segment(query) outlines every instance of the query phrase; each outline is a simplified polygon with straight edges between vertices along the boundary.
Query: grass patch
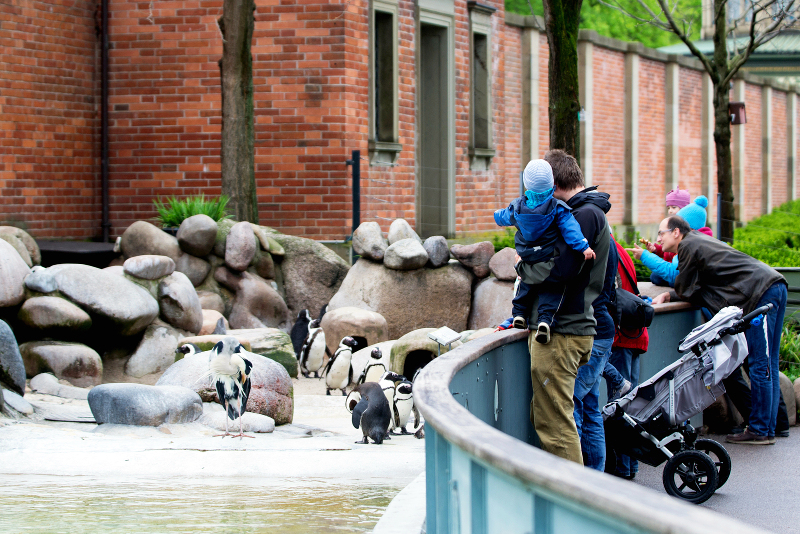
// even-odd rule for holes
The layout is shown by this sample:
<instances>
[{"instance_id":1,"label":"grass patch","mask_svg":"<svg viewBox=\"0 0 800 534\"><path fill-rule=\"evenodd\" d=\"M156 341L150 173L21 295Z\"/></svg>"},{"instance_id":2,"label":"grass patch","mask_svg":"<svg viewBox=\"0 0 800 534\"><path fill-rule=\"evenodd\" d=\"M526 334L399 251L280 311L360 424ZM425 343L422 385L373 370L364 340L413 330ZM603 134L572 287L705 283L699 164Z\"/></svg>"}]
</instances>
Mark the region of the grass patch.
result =
<instances>
[{"instance_id":1,"label":"grass patch","mask_svg":"<svg viewBox=\"0 0 800 534\"><path fill-rule=\"evenodd\" d=\"M163 199L154 199L153 203L158 214L155 219L165 228L174 227L178 227L186 219L194 215L203 214L207 215L215 221L232 217L232 215L227 215L226 209L229 199L226 195L221 195L220 197L212 199L206 199L203 194L198 196L181 199L174 197L169 198L165 203Z\"/></svg>"}]
</instances>

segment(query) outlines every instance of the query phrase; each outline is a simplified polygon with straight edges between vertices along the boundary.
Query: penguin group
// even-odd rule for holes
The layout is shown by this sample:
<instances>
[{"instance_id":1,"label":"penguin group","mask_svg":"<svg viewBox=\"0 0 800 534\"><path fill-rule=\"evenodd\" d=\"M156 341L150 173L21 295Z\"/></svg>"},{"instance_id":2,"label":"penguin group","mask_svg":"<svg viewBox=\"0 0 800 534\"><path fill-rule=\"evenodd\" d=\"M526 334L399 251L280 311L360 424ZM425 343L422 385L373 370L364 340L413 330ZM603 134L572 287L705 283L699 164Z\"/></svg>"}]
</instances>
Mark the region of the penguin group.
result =
<instances>
[{"instance_id":1,"label":"penguin group","mask_svg":"<svg viewBox=\"0 0 800 534\"><path fill-rule=\"evenodd\" d=\"M368 437L372 439L375 444L380 444L385 440L390 440L392 435L412 435L406 427L413 412L417 428L413 434L418 438L424 437L424 432L420 415L413 402L412 383L403 376L391 371L386 371L377 382L367 381L359 384L351 391L346 400L346 407L352 414L352 424L357 429L361 427L364 439L355 443L368 444ZM400 434L396 433L395 429L400 429Z\"/></svg>"}]
</instances>

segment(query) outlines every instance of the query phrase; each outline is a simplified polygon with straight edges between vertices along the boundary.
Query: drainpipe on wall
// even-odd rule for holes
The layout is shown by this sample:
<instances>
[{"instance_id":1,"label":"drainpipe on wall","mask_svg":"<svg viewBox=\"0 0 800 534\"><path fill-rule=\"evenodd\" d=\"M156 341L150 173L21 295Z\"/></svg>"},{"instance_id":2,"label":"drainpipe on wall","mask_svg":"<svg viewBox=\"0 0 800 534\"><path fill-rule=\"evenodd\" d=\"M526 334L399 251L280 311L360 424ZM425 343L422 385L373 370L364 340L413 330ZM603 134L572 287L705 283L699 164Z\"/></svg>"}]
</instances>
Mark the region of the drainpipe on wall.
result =
<instances>
[{"instance_id":1,"label":"drainpipe on wall","mask_svg":"<svg viewBox=\"0 0 800 534\"><path fill-rule=\"evenodd\" d=\"M108 147L108 0L102 0L101 5L101 116L101 178L102 200L102 242L108 242L111 225L109 219L109 182Z\"/></svg>"}]
</instances>

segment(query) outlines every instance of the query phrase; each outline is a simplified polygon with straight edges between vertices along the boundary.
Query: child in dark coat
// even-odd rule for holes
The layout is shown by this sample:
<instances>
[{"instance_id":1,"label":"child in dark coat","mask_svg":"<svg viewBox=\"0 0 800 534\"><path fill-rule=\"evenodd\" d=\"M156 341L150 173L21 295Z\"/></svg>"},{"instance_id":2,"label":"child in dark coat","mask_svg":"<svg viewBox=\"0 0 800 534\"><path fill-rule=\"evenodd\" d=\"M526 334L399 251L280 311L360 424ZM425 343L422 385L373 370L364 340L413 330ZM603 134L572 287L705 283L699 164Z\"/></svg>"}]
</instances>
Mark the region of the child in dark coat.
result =
<instances>
[{"instance_id":1,"label":"child in dark coat","mask_svg":"<svg viewBox=\"0 0 800 534\"><path fill-rule=\"evenodd\" d=\"M525 196L517 198L506 208L495 211L494 216L496 223L501 226L514 226L518 229L515 238L515 249L521 260L528 263L542 263L552 259L557 238L560 234L571 248L583 254L585 260L596 257L566 203L553 197L554 185L552 168L546 160L538 159L529 162L523 174L523 181L526 189ZM518 278L512 308L513 325L517 328L526 328L533 294L539 295L537 332L535 339L541 343L549 342L551 325L563 298L564 284L551 281L552 274L538 283L535 292Z\"/></svg>"}]
</instances>

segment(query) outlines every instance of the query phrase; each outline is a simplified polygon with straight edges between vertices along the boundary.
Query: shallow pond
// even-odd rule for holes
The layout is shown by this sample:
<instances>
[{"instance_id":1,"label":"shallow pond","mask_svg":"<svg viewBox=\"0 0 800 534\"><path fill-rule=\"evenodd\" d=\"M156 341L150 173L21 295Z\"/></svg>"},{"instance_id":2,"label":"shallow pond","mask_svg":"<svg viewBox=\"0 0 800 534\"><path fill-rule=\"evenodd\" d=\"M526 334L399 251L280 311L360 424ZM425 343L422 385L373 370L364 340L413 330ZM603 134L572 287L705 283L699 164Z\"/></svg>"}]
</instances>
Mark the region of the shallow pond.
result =
<instances>
[{"instance_id":1,"label":"shallow pond","mask_svg":"<svg viewBox=\"0 0 800 534\"><path fill-rule=\"evenodd\" d=\"M270 480L266 483L240 479L143 481L126 479L116 482L78 477L37 477L0 475L0 533L136 533L287 533L370 532L391 500L403 488L344 481L336 485L325 480L281 481Z\"/></svg>"}]
</instances>

